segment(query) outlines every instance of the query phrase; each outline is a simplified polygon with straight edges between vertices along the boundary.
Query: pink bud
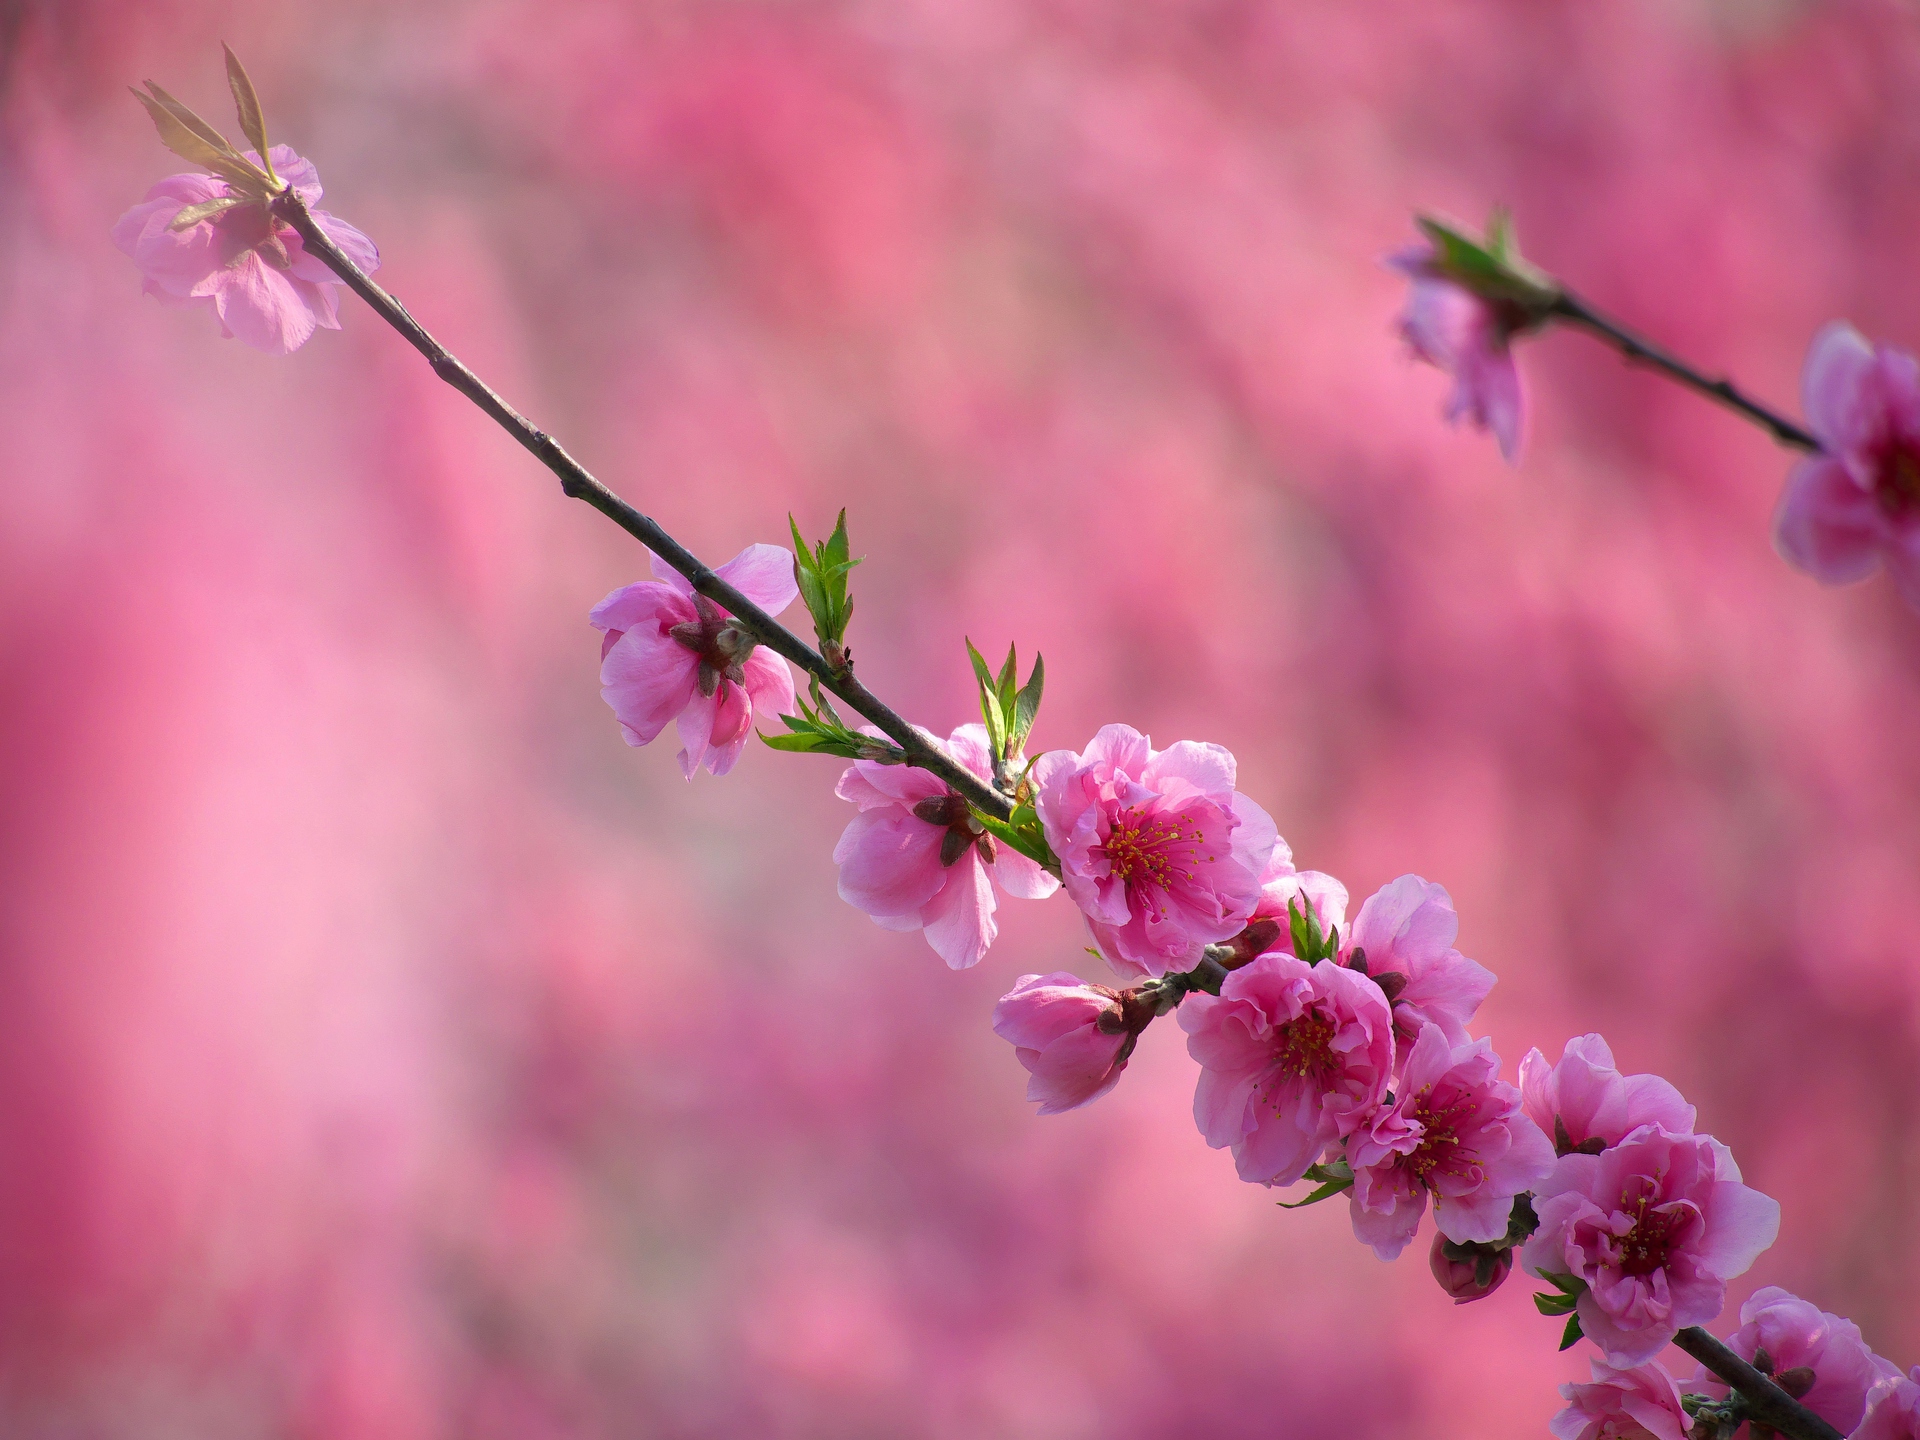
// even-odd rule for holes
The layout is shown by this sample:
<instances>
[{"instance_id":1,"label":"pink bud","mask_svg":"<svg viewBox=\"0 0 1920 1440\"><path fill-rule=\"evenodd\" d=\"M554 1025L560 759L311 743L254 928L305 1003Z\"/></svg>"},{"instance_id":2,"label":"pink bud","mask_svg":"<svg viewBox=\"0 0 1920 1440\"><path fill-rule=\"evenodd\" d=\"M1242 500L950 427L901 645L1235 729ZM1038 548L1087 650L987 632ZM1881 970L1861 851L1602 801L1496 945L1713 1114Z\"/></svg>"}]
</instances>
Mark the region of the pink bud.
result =
<instances>
[{"instance_id":1,"label":"pink bud","mask_svg":"<svg viewBox=\"0 0 1920 1440\"><path fill-rule=\"evenodd\" d=\"M1442 1233L1436 1233L1430 1253L1430 1268L1441 1286L1459 1305L1484 1298L1500 1287L1512 1269L1512 1250L1469 1245L1455 1245Z\"/></svg>"},{"instance_id":2,"label":"pink bud","mask_svg":"<svg viewBox=\"0 0 1920 1440\"><path fill-rule=\"evenodd\" d=\"M1125 1023L1116 1026L1109 1017L1116 1015L1115 991L1087 985L1068 972L1020 976L1014 990L998 1001L993 1020L994 1032L1016 1046L1016 1056L1031 1074L1027 1098L1039 1102L1042 1116L1083 1106L1111 1089L1123 1070L1135 1036Z\"/></svg>"}]
</instances>

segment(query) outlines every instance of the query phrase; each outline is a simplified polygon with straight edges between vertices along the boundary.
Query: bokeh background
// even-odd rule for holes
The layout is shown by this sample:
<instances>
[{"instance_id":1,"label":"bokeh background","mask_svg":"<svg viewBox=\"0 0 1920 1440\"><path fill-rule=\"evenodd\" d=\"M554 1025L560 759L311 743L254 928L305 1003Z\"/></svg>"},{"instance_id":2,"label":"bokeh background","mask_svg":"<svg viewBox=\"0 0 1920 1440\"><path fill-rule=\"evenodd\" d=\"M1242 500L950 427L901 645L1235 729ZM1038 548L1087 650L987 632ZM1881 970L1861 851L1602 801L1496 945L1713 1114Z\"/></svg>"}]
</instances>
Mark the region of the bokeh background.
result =
<instances>
[{"instance_id":1,"label":"bokeh background","mask_svg":"<svg viewBox=\"0 0 1920 1440\"><path fill-rule=\"evenodd\" d=\"M874 687L940 731L970 716L962 637L1048 656L1040 745L1077 747L1104 721L1227 744L1301 858L1365 893L1408 870L1452 888L1467 950L1502 977L1480 1021L1507 1059L1599 1028L1627 1066L1670 1075L1786 1213L1779 1243L1734 1290L1779 1282L1848 1315L1903 1366L1920 1357L1920 623L1881 582L1827 593L1773 557L1767 519L1788 461L1757 431L1564 334L1524 349L1534 418L1522 465L1438 421L1445 381L1408 361L1390 330L1409 210L1514 208L1527 252L1610 311L1790 406L1806 341L1831 316L1920 344L1920 18L1895 0L821 0L0 0L0 1433L10 1437L963 1437L1537 1436L1584 1363L1513 1286L1455 1310L1414 1251L1386 1267L1352 1241L1342 1205L1288 1215L1198 1138L1180 1034L1156 1026L1117 1093L1088 1111L1039 1122L988 1013L1020 972L1093 965L1067 902L1003 906L1000 945L965 974L835 898L836 763L754 749L727 780L682 781L669 743L629 751L599 699L590 604L646 569L634 545L558 488L350 300L344 329L276 361L148 300L106 231L173 163L125 87L150 76L229 125L218 41L249 61L276 136L318 160L332 209L378 237L392 290L598 473L714 561L849 506L857 552L855 653Z\"/></svg>"}]
</instances>

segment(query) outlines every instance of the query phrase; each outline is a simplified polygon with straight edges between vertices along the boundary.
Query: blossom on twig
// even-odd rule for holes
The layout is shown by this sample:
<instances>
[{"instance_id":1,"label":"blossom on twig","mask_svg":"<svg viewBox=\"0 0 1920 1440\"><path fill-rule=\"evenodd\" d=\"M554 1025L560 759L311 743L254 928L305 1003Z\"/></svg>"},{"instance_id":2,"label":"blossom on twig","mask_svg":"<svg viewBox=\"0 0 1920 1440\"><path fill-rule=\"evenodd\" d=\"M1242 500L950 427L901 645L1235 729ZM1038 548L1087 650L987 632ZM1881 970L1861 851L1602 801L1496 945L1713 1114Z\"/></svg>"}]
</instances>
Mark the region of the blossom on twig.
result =
<instances>
[{"instance_id":1,"label":"blossom on twig","mask_svg":"<svg viewBox=\"0 0 1920 1440\"><path fill-rule=\"evenodd\" d=\"M932 773L921 769L861 760L845 769L834 793L858 806L861 812L848 826L832 853L840 869L839 894L887 930L922 930L929 945L955 970L972 966L982 958L997 935L995 886L1014 898L1043 899L1056 892L1060 883L1031 859L985 833L963 797ZM970 723L955 730L944 747L951 758L983 779L991 778L991 762L984 726Z\"/></svg>"},{"instance_id":2,"label":"blossom on twig","mask_svg":"<svg viewBox=\"0 0 1920 1440\"><path fill-rule=\"evenodd\" d=\"M217 315L223 334L270 354L287 354L303 345L317 328L337 329L338 276L306 249L298 233L275 218L265 202L240 195L223 177L201 173L180 173L161 180L113 226L112 239L142 269L144 291L171 305L202 305ZM322 197L322 187L314 165L283 144L267 152L274 171L310 208ZM312 209L313 218L328 237L364 271L376 271L381 263L374 243L358 229L322 210ZM182 212L203 213L203 217L181 226ZM258 165L263 158L251 149L243 157Z\"/></svg>"},{"instance_id":3,"label":"blossom on twig","mask_svg":"<svg viewBox=\"0 0 1920 1440\"><path fill-rule=\"evenodd\" d=\"M721 606L696 593L686 579L655 555L651 564L656 580L633 583L611 593L591 611L590 622L602 632L601 693L620 723L628 745L649 744L672 719L684 746L677 758L689 780L702 765L714 776L724 775L736 764L750 732L755 711L768 721L795 708L795 688L786 660L756 645ZM798 597L790 551L771 545L755 543L714 571L769 614L777 615Z\"/></svg>"},{"instance_id":4,"label":"blossom on twig","mask_svg":"<svg viewBox=\"0 0 1920 1440\"><path fill-rule=\"evenodd\" d=\"M1775 544L1783 558L1825 584L1838 585L1865 579L1884 563L1900 595L1920 609L1920 360L1894 347L1871 344L1851 326L1837 321L1822 329L1810 347L1803 376L1803 404L1809 426L1823 450L1800 461L1789 475L1775 515Z\"/></svg>"}]
</instances>

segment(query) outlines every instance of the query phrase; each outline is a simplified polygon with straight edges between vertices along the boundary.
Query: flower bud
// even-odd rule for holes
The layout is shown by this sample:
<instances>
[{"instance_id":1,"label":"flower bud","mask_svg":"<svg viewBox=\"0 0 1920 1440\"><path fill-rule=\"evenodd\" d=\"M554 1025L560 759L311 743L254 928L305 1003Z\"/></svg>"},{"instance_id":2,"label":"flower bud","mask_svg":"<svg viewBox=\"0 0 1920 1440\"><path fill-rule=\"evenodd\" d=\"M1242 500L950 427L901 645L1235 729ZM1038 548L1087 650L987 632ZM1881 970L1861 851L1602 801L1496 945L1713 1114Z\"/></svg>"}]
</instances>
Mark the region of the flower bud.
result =
<instances>
[{"instance_id":1,"label":"flower bud","mask_svg":"<svg viewBox=\"0 0 1920 1440\"><path fill-rule=\"evenodd\" d=\"M1444 1234L1436 1233L1430 1253L1430 1267L1436 1279L1457 1304L1463 1304L1486 1297L1500 1287L1512 1269L1512 1250L1475 1244L1459 1245L1448 1240Z\"/></svg>"},{"instance_id":2,"label":"flower bud","mask_svg":"<svg viewBox=\"0 0 1920 1440\"><path fill-rule=\"evenodd\" d=\"M1030 1073L1028 1099L1038 1102L1043 1116L1079 1107L1105 1093L1116 1083L1137 1032L1127 1023L1111 1029L1116 1011L1114 991L1087 985L1068 972L1020 976L1014 990L1002 998L994 1011L993 1030L1016 1047L1016 1057Z\"/></svg>"}]
</instances>

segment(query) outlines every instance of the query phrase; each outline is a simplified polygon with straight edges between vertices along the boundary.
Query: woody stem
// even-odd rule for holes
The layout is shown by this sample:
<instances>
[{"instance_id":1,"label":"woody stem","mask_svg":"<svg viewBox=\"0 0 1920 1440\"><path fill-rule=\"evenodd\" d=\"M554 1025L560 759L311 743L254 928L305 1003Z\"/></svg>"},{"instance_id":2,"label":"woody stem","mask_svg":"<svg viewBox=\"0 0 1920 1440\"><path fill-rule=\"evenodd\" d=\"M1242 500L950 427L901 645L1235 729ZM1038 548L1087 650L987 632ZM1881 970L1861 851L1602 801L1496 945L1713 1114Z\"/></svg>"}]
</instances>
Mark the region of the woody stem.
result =
<instances>
[{"instance_id":1,"label":"woody stem","mask_svg":"<svg viewBox=\"0 0 1920 1440\"><path fill-rule=\"evenodd\" d=\"M758 642L804 670L901 748L908 764L936 774L980 810L1003 821L1011 815L1013 802L954 761L866 688L848 666L834 667L797 635L715 573L649 517L611 491L568 454L558 442L531 423L440 344L396 299L376 284L324 233L301 198L289 187L272 200L273 214L300 234L307 252L317 257L425 357L437 375L473 402L559 478L564 495L586 502L619 525L689 581L694 590L730 611Z\"/></svg>"},{"instance_id":2,"label":"woody stem","mask_svg":"<svg viewBox=\"0 0 1920 1440\"><path fill-rule=\"evenodd\" d=\"M1701 1327L1695 1326L1680 1330L1673 1343L1699 1361L1740 1395L1749 1420L1765 1425L1797 1440L1845 1440L1839 1431L1790 1396L1774 1382Z\"/></svg>"},{"instance_id":3,"label":"woody stem","mask_svg":"<svg viewBox=\"0 0 1920 1440\"><path fill-rule=\"evenodd\" d=\"M1781 444L1809 452L1818 452L1822 448L1816 437L1793 420L1749 397L1726 378L1713 379L1674 355L1597 312L1576 297L1563 291L1550 309L1552 317L1587 330L1631 362L1643 363L1690 389L1762 426Z\"/></svg>"}]
</instances>

